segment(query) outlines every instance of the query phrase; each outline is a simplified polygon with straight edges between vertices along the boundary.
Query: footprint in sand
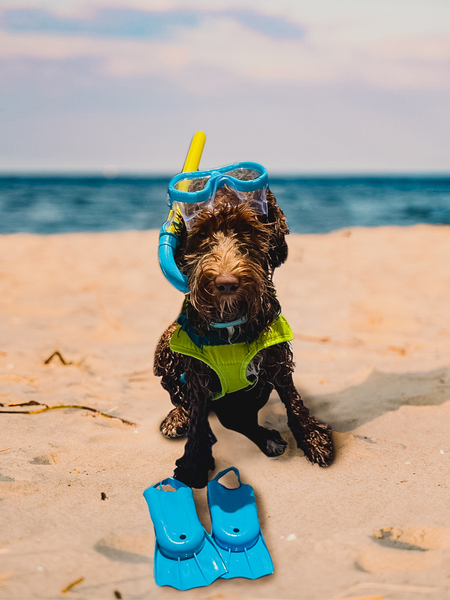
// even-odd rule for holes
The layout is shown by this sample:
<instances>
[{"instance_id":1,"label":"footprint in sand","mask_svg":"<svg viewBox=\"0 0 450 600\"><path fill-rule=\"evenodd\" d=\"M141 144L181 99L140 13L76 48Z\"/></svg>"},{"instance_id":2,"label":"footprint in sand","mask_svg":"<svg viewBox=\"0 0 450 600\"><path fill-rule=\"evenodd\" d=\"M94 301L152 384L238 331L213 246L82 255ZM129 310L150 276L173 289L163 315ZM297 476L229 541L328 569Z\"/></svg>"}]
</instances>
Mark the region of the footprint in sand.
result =
<instances>
[{"instance_id":1,"label":"footprint in sand","mask_svg":"<svg viewBox=\"0 0 450 600\"><path fill-rule=\"evenodd\" d=\"M373 535L373 539L382 545L386 547L411 550L420 550L424 551L450 548L450 529L437 527L406 527L402 528L394 527L379 529Z\"/></svg>"},{"instance_id":2,"label":"footprint in sand","mask_svg":"<svg viewBox=\"0 0 450 600\"><path fill-rule=\"evenodd\" d=\"M45 456L37 456L33 458L34 459L30 461L29 460L30 464L47 465L51 465L51 463L48 457L44 455Z\"/></svg>"},{"instance_id":3,"label":"footprint in sand","mask_svg":"<svg viewBox=\"0 0 450 600\"><path fill-rule=\"evenodd\" d=\"M373 533L372 539L383 548L373 547L366 550L359 556L356 562L357 568L370 572L421 571L427 570L439 564L441 560L441 553L438 551L450 548L450 528L429 527L389 527L378 530Z\"/></svg>"}]
</instances>

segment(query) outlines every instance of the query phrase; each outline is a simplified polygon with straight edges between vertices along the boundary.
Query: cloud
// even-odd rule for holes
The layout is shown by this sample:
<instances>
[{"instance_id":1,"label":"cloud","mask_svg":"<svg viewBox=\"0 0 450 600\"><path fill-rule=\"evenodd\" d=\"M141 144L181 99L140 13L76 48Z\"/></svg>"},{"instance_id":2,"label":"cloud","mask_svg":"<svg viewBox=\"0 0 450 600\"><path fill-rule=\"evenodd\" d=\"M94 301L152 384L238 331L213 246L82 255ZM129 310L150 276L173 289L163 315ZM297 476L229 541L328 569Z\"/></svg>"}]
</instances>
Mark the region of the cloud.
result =
<instances>
[{"instance_id":1,"label":"cloud","mask_svg":"<svg viewBox=\"0 0 450 600\"><path fill-rule=\"evenodd\" d=\"M305 28L282 17L278 16L260 13L249 10L226 10L222 11L212 12L210 14L220 18L222 16L234 19L245 27L274 39L286 40L291 39L295 40L304 38L305 32Z\"/></svg>"},{"instance_id":2,"label":"cloud","mask_svg":"<svg viewBox=\"0 0 450 600\"><path fill-rule=\"evenodd\" d=\"M272 85L283 85L288 83L323 84L363 82L378 89L448 89L450 85L448 66L450 58L450 36L426 26L422 32L392 33L392 24L379 19L376 27L372 27L372 20L361 15L339 18L312 18L303 8L295 13L270 13L270 7L262 1L261 6L244 4L240 8L231 3L193 5L187 1L179 10L167 4L164 9L153 3L150 11L130 2L130 6L90 6L91 12L57 12L48 8L4 8L0 22L0 58L82 59L91 57L100 73L110 78L127 79L161 76L184 91L209 95L214 88L238 86L250 81ZM16 76L26 78L23 66Z\"/></svg>"},{"instance_id":3,"label":"cloud","mask_svg":"<svg viewBox=\"0 0 450 600\"><path fill-rule=\"evenodd\" d=\"M199 16L191 11L152 12L135 9L115 8L101 8L94 13L91 18L85 17L71 17L55 14L45 9L29 9L24 8L7 10L3 14L3 28L10 33L24 33L57 34L67 36L77 36L100 37L149 39L166 37L176 28L192 28L197 26L199 22Z\"/></svg>"},{"instance_id":4,"label":"cloud","mask_svg":"<svg viewBox=\"0 0 450 600\"><path fill-rule=\"evenodd\" d=\"M41 8L28 8L8 9L3 11L3 29L10 33L58 34L65 36L78 36L147 39L160 39L170 36L176 29L195 29L204 18L225 19L232 19L249 30L260 33L274 39L301 39L305 33L303 27L288 20L282 16L270 15L247 9L149 11L132 8L110 8L98 8L91 16L70 16L57 14Z\"/></svg>"}]
</instances>

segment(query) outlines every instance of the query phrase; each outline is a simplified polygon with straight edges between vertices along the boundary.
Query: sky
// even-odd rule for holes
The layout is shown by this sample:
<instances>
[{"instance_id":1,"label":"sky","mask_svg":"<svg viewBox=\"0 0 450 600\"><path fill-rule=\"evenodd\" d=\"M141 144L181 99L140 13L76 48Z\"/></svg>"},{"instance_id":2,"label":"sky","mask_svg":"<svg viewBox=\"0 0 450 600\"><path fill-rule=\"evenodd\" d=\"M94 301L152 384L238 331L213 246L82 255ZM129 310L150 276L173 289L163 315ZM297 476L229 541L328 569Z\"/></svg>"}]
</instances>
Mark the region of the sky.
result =
<instances>
[{"instance_id":1,"label":"sky","mask_svg":"<svg viewBox=\"0 0 450 600\"><path fill-rule=\"evenodd\" d=\"M206 169L241 161L261 162L273 174L407 173L450 172L450 0L102 0L81 2L77 0L0 0L0 172L81 172L174 174L180 171L192 136L199 129L208 135L201 166Z\"/></svg>"}]
</instances>

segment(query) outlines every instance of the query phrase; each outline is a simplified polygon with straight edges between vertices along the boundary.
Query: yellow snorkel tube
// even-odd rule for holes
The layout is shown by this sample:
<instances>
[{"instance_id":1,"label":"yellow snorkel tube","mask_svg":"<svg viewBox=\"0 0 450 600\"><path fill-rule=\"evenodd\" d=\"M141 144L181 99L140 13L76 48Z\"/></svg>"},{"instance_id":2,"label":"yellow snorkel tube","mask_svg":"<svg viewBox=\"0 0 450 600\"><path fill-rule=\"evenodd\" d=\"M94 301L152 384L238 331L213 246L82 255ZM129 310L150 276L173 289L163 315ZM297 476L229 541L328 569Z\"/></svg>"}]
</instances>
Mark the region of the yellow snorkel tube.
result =
<instances>
[{"instance_id":1,"label":"yellow snorkel tube","mask_svg":"<svg viewBox=\"0 0 450 600\"><path fill-rule=\"evenodd\" d=\"M163 273L170 283L180 291L185 294L190 293L187 276L182 274L175 262L174 254L179 242L174 223L177 219L177 215L172 219L173 215L171 211L167 220L162 227L160 233L158 253L159 263ZM206 134L200 131L195 133L192 139L184 165L182 172L190 172L198 170L202 154L206 139ZM188 182L184 183L187 187ZM182 186L184 182L179 185Z\"/></svg>"},{"instance_id":2,"label":"yellow snorkel tube","mask_svg":"<svg viewBox=\"0 0 450 600\"><path fill-rule=\"evenodd\" d=\"M195 133L192 139L185 162L183 167L182 172L187 172L198 171L200 162L206 139L206 134L200 131Z\"/></svg>"}]
</instances>

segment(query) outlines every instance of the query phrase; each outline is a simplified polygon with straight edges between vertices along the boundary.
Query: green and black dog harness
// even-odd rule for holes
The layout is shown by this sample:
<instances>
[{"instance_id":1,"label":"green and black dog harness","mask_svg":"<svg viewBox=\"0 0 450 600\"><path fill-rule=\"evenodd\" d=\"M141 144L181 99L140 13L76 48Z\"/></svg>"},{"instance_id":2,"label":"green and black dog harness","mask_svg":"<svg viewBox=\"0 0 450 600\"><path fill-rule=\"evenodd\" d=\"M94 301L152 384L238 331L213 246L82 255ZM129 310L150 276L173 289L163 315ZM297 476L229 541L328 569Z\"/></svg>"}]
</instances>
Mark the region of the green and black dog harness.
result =
<instances>
[{"instance_id":1,"label":"green and black dog harness","mask_svg":"<svg viewBox=\"0 0 450 600\"><path fill-rule=\"evenodd\" d=\"M221 391L213 396L213 400L221 398L226 394L237 392L255 384L255 380L251 381L246 377L249 365L258 352L264 349L277 344L293 340L293 333L287 321L282 315L278 315L274 320L254 341L200 346L195 343L180 324L175 330L170 341L171 350L197 359L205 363L214 370L219 378L221 386Z\"/></svg>"}]
</instances>

